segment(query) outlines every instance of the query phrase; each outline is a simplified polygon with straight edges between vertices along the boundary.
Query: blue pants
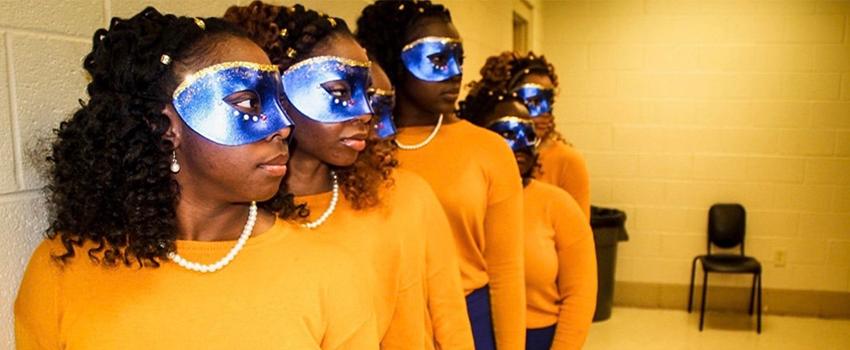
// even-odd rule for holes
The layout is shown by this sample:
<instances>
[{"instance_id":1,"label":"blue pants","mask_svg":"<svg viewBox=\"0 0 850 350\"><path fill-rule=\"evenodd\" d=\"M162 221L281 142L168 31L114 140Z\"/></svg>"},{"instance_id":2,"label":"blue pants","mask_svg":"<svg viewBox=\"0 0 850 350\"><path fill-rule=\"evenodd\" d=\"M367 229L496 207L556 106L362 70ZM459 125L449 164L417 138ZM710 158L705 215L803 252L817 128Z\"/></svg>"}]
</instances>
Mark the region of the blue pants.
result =
<instances>
[{"instance_id":1,"label":"blue pants","mask_svg":"<svg viewBox=\"0 0 850 350\"><path fill-rule=\"evenodd\" d=\"M544 328L526 329L526 350L549 350L552 344L557 324Z\"/></svg>"},{"instance_id":2,"label":"blue pants","mask_svg":"<svg viewBox=\"0 0 850 350\"><path fill-rule=\"evenodd\" d=\"M467 310L471 325L473 334L475 350L495 350L495 342L490 304L489 287L485 286L474 291L466 297Z\"/></svg>"}]
</instances>

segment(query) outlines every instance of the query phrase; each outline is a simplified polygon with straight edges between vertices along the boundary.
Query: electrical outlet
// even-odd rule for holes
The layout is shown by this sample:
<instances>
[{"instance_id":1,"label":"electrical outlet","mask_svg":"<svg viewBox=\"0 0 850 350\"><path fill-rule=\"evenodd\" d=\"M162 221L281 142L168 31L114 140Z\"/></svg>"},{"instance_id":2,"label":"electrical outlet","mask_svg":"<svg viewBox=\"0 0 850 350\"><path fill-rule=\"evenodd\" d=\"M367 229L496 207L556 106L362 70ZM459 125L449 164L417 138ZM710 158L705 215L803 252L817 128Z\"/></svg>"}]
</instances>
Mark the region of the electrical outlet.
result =
<instances>
[{"instance_id":1,"label":"electrical outlet","mask_svg":"<svg viewBox=\"0 0 850 350\"><path fill-rule=\"evenodd\" d=\"M774 251L774 256L773 260L775 268L776 267L785 267L786 265L787 255L787 251L784 249L779 249Z\"/></svg>"}]
</instances>

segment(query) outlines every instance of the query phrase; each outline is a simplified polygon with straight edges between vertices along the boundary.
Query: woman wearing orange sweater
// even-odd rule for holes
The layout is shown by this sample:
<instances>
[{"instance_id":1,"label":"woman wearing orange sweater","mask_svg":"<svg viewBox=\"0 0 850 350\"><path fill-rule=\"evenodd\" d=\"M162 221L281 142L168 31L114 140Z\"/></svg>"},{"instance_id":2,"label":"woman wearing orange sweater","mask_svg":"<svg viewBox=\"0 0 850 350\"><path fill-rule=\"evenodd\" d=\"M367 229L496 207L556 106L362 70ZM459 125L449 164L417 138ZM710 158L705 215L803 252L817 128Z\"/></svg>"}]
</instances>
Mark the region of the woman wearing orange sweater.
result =
<instances>
[{"instance_id":1,"label":"woman wearing orange sweater","mask_svg":"<svg viewBox=\"0 0 850 350\"><path fill-rule=\"evenodd\" d=\"M536 56L533 52L523 55L512 52L505 52L499 55L490 57L481 71L483 81L492 86L509 91L511 95L521 100L527 107L537 133L542 141L538 147L541 166L535 175L535 179L560 187L569 193L578 202L589 221L590 213L590 191L589 176L586 163L583 157L555 128L554 117L552 113L558 82L553 65L542 56Z\"/></svg>"},{"instance_id":2,"label":"woman wearing orange sweater","mask_svg":"<svg viewBox=\"0 0 850 350\"><path fill-rule=\"evenodd\" d=\"M380 1L366 7L358 21L357 38L386 71L397 91L396 121L399 127L398 141L400 167L416 172L430 183L448 215L460 259L460 270L476 349L523 349L525 334L525 297L523 285L522 231L522 190L517 169L510 150L498 136L458 118L454 111L460 89L463 54L461 40L447 9L427 1ZM435 331L442 325L435 325Z\"/></svg>"},{"instance_id":3,"label":"woman wearing orange sweater","mask_svg":"<svg viewBox=\"0 0 850 350\"><path fill-rule=\"evenodd\" d=\"M347 247L367 269L361 275L374 289L378 334L383 349L429 349L433 346L426 335L426 276L442 276L438 283L453 287L458 291L433 300L447 303L454 310L463 305L456 257L447 253L454 251L449 224L435 195L425 181L410 172L392 171L397 163L391 141L380 137L392 137L392 121L381 118L381 129L375 131L371 102L377 102L379 96L370 87L370 63L363 48L358 45L343 19L327 16L299 5L284 7L255 2L247 6L230 8L224 18L249 31L255 41L261 44L281 72L285 107L296 123L288 176L281 191L291 191L300 207L302 234L320 238ZM426 267L427 246L429 251L442 256ZM381 96L386 97L391 87L384 87Z\"/></svg>"},{"instance_id":4,"label":"woman wearing orange sweater","mask_svg":"<svg viewBox=\"0 0 850 350\"><path fill-rule=\"evenodd\" d=\"M96 30L84 67L92 79L87 88L89 97L71 117L60 125L52 148L48 203L52 216L49 236L35 251L23 279L15 306L16 349L266 349L378 349L370 295L355 274L360 270L343 249L312 238L293 234L294 228L274 215L286 218L295 210L292 202L278 192L288 156L287 146L291 123L279 105L280 75L261 49L236 28L220 20L177 17L148 8L129 19L113 18L109 29Z\"/></svg>"},{"instance_id":5,"label":"woman wearing orange sweater","mask_svg":"<svg viewBox=\"0 0 850 350\"><path fill-rule=\"evenodd\" d=\"M586 218L574 199L561 188L532 179L537 166L537 137L527 108L506 90L492 90L480 83L473 83L471 93L462 104L462 116L499 134L508 142L514 152L524 187L525 261L525 280L527 297L527 325L526 350L565 350L580 349L584 343L594 313L597 285L595 251L592 233Z\"/></svg>"}]
</instances>

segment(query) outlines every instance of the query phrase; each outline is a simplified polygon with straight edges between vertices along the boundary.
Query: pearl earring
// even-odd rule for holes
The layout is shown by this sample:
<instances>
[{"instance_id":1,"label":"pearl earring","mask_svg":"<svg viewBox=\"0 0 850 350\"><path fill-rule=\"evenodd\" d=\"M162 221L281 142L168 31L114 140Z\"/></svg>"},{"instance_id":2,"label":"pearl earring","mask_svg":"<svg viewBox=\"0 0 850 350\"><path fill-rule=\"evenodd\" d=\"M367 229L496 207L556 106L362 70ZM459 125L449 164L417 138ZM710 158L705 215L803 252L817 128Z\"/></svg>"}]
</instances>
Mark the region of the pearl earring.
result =
<instances>
[{"instance_id":1,"label":"pearl earring","mask_svg":"<svg viewBox=\"0 0 850 350\"><path fill-rule=\"evenodd\" d=\"M179 172L181 168L177 160L176 155L176 151L172 151L172 160L170 166L170 171L175 174Z\"/></svg>"}]
</instances>

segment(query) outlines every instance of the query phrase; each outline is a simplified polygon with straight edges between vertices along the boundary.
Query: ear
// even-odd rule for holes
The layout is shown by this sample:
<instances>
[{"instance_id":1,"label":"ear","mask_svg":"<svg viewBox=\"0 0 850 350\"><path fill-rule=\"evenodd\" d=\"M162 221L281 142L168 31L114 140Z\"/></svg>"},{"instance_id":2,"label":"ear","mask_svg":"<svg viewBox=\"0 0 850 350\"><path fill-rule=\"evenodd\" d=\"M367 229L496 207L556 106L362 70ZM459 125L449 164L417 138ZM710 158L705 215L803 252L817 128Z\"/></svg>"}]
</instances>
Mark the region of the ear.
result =
<instances>
[{"instance_id":1,"label":"ear","mask_svg":"<svg viewBox=\"0 0 850 350\"><path fill-rule=\"evenodd\" d=\"M168 117L170 122L170 127L163 136L164 139L171 141L175 149L179 148L180 144L182 140L183 130L184 125L182 120L172 105L169 103L161 112Z\"/></svg>"}]
</instances>

